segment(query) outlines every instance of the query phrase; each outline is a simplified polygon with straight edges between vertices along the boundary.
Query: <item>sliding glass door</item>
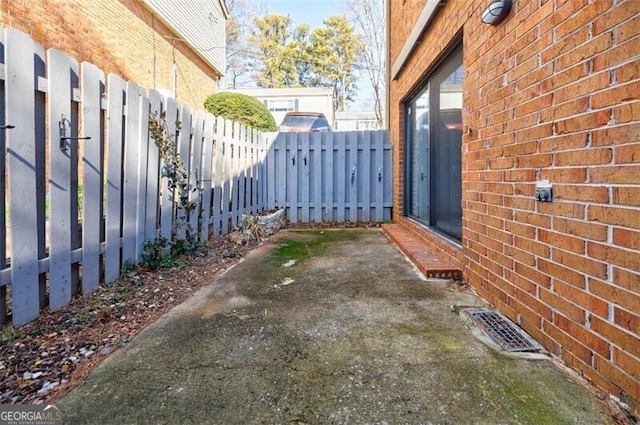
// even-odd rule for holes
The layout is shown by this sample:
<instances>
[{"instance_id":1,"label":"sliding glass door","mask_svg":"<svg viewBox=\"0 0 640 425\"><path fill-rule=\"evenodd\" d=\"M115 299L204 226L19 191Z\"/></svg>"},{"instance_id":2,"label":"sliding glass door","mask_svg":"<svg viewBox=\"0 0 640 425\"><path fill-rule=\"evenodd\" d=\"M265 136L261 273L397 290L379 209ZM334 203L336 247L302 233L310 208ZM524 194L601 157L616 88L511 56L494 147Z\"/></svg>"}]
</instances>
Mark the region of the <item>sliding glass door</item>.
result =
<instances>
[{"instance_id":1,"label":"sliding glass door","mask_svg":"<svg viewBox=\"0 0 640 425\"><path fill-rule=\"evenodd\" d=\"M460 241L462 236L461 181L462 97L463 70L461 49L457 49L443 63L430 77L423 88L406 106L406 123L405 158L407 182L406 193L406 207L407 215L456 241Z\"/></svg>"}]
</instances>

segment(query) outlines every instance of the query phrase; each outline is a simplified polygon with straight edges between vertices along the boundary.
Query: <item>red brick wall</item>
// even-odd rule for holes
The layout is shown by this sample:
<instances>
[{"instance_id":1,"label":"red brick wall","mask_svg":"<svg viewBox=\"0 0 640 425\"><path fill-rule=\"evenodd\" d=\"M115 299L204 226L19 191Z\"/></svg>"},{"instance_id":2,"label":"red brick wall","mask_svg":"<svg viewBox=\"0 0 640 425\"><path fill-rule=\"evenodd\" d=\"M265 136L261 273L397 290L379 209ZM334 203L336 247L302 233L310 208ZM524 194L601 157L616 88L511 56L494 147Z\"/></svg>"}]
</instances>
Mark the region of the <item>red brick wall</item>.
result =
<instances>
[{"instance_id":1,"label":"red brick wall","mask_svg":"<svg viewBox=\"0 0 640 425\"><path fill-rule=\"evenodd\" d=\"M81 62L86 61L99 66L106 74L114 73L148 88L171 90L173 86L173 59L174 53L177 66L177 100L196 107L202 107L205 97L215 91L216 72L182 42L174 40L177 36L156 18L138 0L9 0L0 2L0 21L3 27L13 27L29 34L46 49L53 48L63 51Z\"/></svg>"},{"instance_id":2,"label":"red brick wall","mask_svg":"<svg viewBox=\"0 0 640 425\"><path fill-rule=\"evenodd\" d=\"M512 12L498 27L482 24L479 17L489 0L449 0L429 27L396 80L390 82L390 124L394 155L394 220L408 226L462 269L465 277L483 297L522 326L552 352L604 390L627 401L635 412L640 413L640 0L515 0ZM463 122L463 238L461 247L448 242L403 217L403 103L457 35L462 33L465 71ZM408 16L417 16L427 2L423 0L391 0L390 63L394 63L410 30ZM554 200L550 204L533 201L535 182L545 178L553 184Z\"/></svg>"}]
</instances>

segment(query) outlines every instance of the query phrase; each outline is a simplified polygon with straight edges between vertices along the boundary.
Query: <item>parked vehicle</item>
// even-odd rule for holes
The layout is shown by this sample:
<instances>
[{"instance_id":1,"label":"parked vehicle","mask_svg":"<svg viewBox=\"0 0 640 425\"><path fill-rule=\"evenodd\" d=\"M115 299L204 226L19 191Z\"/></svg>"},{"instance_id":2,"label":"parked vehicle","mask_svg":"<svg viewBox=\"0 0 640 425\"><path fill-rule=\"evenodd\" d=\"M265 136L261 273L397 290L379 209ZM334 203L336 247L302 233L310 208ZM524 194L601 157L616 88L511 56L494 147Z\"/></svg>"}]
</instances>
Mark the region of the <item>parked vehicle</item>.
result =
<instances>
[{"instance_id":1,"label":"parked vehicle","mask_svg":"<svg viewBox=\"0 0 640 425\"><path fill-rule=\"evenodd\" d=\"M331 127L324 114L312 112L288 112L285 116L279 128L279 132L324 132L331 131Z\"/></svg>"}]
</instances>

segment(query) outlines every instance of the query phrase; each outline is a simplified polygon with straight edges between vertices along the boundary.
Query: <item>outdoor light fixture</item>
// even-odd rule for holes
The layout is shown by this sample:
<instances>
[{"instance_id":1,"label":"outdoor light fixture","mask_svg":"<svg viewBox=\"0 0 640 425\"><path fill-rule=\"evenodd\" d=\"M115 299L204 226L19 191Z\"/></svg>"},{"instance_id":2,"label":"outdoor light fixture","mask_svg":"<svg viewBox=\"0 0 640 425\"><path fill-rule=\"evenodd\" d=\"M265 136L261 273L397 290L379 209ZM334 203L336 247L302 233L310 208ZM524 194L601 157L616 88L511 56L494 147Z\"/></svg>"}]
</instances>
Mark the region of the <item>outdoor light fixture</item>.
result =
<instances>
[{"instance_id":1,"label":"outdoor light fixture","mask_svg":"<svg viewBox=\"0 0 640 425\"><path fill-rule=\"evenodd\" d=\"M481 19L483 23L492 25L496 25L502 21L510 11L512 4L512 0L495 0L483 11Z\"/></svg>"}]
</instances>

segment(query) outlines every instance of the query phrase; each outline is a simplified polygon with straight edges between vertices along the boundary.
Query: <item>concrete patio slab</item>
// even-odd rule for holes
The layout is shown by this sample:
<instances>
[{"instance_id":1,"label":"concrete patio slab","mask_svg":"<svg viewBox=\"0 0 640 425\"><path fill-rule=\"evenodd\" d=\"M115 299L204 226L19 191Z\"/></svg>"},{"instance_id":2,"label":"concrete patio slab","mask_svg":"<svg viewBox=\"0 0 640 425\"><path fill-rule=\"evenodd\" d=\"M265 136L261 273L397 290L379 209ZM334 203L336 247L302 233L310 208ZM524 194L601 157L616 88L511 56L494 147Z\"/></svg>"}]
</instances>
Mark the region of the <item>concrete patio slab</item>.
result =
<instances>
[{"instance_id":1,"label":"concrete patio slab","mask_svg":"<svg viewBox=\"0 0 640 425\"><path fill-rule=\"evenodd\" d=\"M425 281L378 229L282 231L217 280L144 331L126 347L110 356L87 380L59 402L69 424L365 424L607 424L607 420L595 401L548 360L528 360L502 355L481 342L455 312L461 306L482 305L482 301L468 293L451 290L438 283Z\"/></svg>"}]
</instances>

